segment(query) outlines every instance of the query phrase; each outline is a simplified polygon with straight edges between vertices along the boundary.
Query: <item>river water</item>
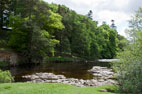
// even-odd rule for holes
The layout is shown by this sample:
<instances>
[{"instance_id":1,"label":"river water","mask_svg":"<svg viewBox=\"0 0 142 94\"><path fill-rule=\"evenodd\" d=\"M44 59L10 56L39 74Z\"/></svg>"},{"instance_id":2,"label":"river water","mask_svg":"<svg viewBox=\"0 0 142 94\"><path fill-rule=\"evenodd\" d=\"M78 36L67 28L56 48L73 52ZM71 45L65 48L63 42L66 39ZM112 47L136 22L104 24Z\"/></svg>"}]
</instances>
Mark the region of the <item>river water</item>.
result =
<instances>
[{"instance_id":1,"label":"river water","mask_svg":"<svg viewBox=\"0 0 142 94\"><path fill-rule=\"evenodd\" d=\"M51 63L46 63L38 65L26 66L12 67L8 68L13 76L14 76L15 82L25 82L30 80L28 79L22 78L22 76L26 75L30 75L36 73L42 72L53 73L57 75L63 75L68 78L74 78L88 80L93 78L93 75L87 71L89 70L94 66L109 67L111 67L110 63L106 62L65 62L61 63L49 62Z\"/></svg>"}]
</instances>

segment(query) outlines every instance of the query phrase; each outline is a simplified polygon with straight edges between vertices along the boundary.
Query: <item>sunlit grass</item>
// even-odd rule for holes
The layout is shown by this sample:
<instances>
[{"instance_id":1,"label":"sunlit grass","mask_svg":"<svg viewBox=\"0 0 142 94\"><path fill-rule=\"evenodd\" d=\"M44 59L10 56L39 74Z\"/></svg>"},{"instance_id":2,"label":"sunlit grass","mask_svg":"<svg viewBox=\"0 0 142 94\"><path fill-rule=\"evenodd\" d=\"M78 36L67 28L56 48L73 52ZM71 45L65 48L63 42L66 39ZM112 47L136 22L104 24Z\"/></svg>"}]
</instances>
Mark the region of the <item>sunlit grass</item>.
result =
<instances>
[{"instance_id":1,"label":"sunlit grass","mask_svg":"<svg viewBox=\"0 0 142 94\"><path fill-rule=\"evenodd\" d=\"M115 86L111 85L107 86L109 85L106 86L96 87L97 88L93 87L78 87L70 85L62 84L41 83L8 83L6 84L0 84L0 94L114 94L116 93L106 92L100 92L101 89L107 89L114 90L116 89Z\"/></svg>"}]
</instances>

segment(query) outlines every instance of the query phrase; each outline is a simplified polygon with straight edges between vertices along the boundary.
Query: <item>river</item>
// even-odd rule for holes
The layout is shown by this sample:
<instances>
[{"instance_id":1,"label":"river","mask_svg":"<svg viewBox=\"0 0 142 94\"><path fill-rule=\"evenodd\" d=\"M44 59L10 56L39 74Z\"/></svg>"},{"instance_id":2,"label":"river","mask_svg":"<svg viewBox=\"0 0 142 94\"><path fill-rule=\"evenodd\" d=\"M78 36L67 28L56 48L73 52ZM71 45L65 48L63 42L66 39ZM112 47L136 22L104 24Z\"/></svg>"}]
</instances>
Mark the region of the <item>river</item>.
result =
<instances>
[{"instance_id":1,"label":"river","mask_svg":"<svg viewBox=\"0 0 142 94\"><path fill-rule=\"evenodd\" d=\"M6 68L11 71L12 76L14 76L15 83L16 82L25 82L31 80L29 79L22 78L22 76L27 75L35 74L36 73L41 73L39 72L44 73L42 72L50 73L54 73L56 75L63 75L67 78L74 78L79 79L88 80L93 78L93 74L87 71L89 70L94 66L108 67L108 68L112 66L107 62L67 62L59 63L51 62L49 63L45 63L38 65L24 66L12 67Z\"/></svg>"}]
</instances>

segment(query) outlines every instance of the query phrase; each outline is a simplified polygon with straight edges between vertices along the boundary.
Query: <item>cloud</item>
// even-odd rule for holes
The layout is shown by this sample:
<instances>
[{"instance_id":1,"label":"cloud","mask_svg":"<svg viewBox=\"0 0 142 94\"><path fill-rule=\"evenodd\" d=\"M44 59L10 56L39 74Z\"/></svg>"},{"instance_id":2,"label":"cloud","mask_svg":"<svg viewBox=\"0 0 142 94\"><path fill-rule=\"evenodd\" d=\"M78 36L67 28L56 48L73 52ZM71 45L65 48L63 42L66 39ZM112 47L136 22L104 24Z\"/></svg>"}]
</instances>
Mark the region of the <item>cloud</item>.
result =
<instances>
[{"instance_id":1,"label":"cloud","mask_svg":"<svg viewBox=\"0 0 142 94\"><path fill-rule=\"evenodd\" d=\"M129 20L130 18L130 16L129 16L123 12L118 12L106 10L105 10L98 12L97 17L98 17L100 21L104 21L108 22L113 19L114 20L116 21L116 24L118 24L125 20ZM94 17L94 19L95 19L95 18Z\"/></svg>"},{"instance_id":2,"label":"cloud","mask_svg":"<svg viewBox=\"0 0 142 94\"><path fill-rule=\"evenodd\" d=\"M116 26L117 24L118 32L119 33L123 35L125 35L124 32L125 28L129 27L128 26L128 21L134 13L139 7L142 7L142 0L43 0L46 1L50 3L64 4L65 5L71 9L76 11L77 13L85 15L87 14L89 10L92 10L93 12L93 16L94 20L96 20L100 23L102 23L102 21L106 21L109 25L110 24L112 23L110 22L112 19L115 20Z\"/></svg>"}]
</instances>

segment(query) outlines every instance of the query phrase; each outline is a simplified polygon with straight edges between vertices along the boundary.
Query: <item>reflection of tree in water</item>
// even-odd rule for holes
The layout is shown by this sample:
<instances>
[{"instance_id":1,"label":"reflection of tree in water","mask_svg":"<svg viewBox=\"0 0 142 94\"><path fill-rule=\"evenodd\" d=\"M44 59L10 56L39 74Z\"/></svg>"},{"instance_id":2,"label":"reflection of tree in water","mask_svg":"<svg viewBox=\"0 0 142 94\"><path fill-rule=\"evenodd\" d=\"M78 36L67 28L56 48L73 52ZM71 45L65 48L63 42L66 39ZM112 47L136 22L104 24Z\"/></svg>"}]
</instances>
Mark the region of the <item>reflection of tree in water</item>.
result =
<instances>
[{"instance_id":1,"label":"reflection of tree in water","mask_svg":"<svg viewBox=\"0 0 142 94\"><path fill-rule=\"evenodd\" d=\"M70 62L62 63L55 63L51 62L53 63L46 63L36 66L32 65L34 66L28 66L18 67L14 67L10 68L10 70L13 76L15 76L15 80L19 81L23 81L24 79L24 81L26 80L21 77L24 75L28 75L41 72L53 73L57 75L63 75L67 77L67 78L71 78L86 79L92 79L93 77L92 73L89 73L88 70L89 70L94 66L106 66L104 67L109 66L107 67L111 66L107 63L103 62L89 62L91 63L87 62L88 63L84 62L72 62L68 63Z\"/></svg>"}]
</instances>

